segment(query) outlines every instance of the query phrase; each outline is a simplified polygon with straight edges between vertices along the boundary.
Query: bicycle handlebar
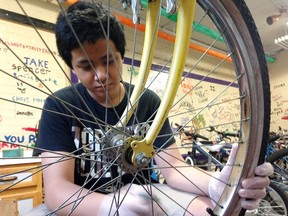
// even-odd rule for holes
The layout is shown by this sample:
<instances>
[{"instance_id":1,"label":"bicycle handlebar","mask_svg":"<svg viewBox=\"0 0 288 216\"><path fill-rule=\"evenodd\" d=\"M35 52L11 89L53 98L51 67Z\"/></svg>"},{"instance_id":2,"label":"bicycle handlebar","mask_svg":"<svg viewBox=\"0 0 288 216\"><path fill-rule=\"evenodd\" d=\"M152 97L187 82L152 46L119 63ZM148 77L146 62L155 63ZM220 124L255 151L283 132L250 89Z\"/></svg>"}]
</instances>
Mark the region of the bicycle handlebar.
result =
<instances>
[{"instance_id":1,"label":"bicycle handlebar","mask_svg":"<svg viewBox=\"0 0 288 216\"><path fill-rule=\"evenodd\" d=\"M195 139L199 138L205 140L210 140L208 138L199 134L194 134L193 137Z\"/></svg>"},{"instance_id":2,"label":"bicycle handlebar","mask_svg":"<svg viewBox=\"0 0 288 216\"><path fill-rule=\"evenodd\" d=\"M235 137L239 137L239 133L225 132L224 131L225 136Z\"/></svg>"},{"instance_id":3,"label":"bicycle handlebar","mask_svg":"<svg viewBox=\"0 0 288 216\"><path fill-rule=\"evenodd\" d=\"M213 132L213 131L216 132L218 134L222 135L224 139L225 138L234 137L239 137L239 132L235 133L231 132L221 131L216 130L215 127L211 126L209 127L211 128L206 131Z\"/></svg>"}]
</instances>

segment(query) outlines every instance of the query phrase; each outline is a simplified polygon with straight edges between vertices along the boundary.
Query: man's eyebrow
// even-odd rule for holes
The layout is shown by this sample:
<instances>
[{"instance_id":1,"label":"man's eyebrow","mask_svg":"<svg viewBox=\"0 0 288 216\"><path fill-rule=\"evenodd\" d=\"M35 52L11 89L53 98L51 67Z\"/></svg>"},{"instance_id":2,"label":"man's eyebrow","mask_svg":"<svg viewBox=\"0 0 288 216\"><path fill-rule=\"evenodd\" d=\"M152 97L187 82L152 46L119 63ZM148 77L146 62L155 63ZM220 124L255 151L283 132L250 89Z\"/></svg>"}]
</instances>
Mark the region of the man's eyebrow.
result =
<instances>
[{"instance_id":1,"label":"man's eyebrow","mask_svg":"<svg viewBox=\"0 0 288 216\"><path fill-rule=\"evenodd\" d=\"M77 62L78 65L84 65L89 64L91 63L92 65L93 61L89 59L83 59ZM106 58L113 59L114 59L113 55L111 52L109 55L105 55L101 57L100 56L100 61L104 61L108 59Z\"/></svg>"},{"instance_id":2,"label":"man's eyebrow","mask_svg":"<svg viewBox=\"0 0 288 216\"><path fill-rule=\"evenodd\" d=\"M78 65L88 64L92 63L91 60L85 59L83 59L77 62Z\"/></svg>"},{"instance_id":3,"label":"man's eyebrow","mask_svg":"<svg viewBox=\"0 0 288 216\"><path fill-rule=\"evenodd\" d=\"M107 54L109 55L105 55L101 57L100 56L100 60L105 60L108 59L106 58L113 59L113 54L111 53Z\"/></svg>"}]
</instances>

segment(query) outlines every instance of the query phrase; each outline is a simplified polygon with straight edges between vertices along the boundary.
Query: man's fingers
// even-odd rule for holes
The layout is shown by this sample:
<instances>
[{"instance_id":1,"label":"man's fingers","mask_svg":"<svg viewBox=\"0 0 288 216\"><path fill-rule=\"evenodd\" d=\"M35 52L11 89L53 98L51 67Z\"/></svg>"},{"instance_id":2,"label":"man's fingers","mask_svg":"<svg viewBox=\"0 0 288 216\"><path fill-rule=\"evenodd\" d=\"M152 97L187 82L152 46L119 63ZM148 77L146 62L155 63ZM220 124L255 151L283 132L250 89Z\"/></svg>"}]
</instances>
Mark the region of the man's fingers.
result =
<instances>
[{"instance_id":1,"label":"man's fingers","mask_svg":"<svg viewBox=\"0 0 288 216\"><path fill-rule=\"evenodd\" d=\"M271 164L269 163L264 163L258 166L257 166L255 170L255 175L257 176L248 179L244 179L241 184L242 188L243 189L240 189L238 193L241 198L241 204L242 208L249 210L252 210L258 207L260 200L261 199L265 197L266 193L266 187L269 185L270 181L268 177L269 176L273 174L273 168Z\"/></svg>"},{"instance_id":2,"label":"man's fingers","mask_svg":"<svg viewBox=\"0 0 288 216\"><path fill-rule=\"evenodd\" d=\"M242 186L242 188L247 189L257 189L262 188L262 189L268 186L270 182L269 178L267 177L259 177L261 176L257 177L257 176L252 178L246 179L244 179L241 184Z\"/></svg>"},{"instance_id":3,"label":"man's fingers","mask_svg":"<svg viewBox=\"0 0 288 216\"><path fill-rule=\"evenodd\" d=\"M271 164L272 163L265 162L267 163L264 163L256 167L255 172L256 175L261 176L271 176L273 173L274 172L273 167Z\"/></svg>"},{"instance_id":4,"label":"man's fingers","mask_svg":"<svg viewBox=\"0 0 288 216\"><path fill-rule=\"evenodd\" d=\"M244 198L253 199L253 200L257 199L261 199L265 197L266 193L266 189L240 189L238 193L240 197Z\"/></svg>"}]
</instances>

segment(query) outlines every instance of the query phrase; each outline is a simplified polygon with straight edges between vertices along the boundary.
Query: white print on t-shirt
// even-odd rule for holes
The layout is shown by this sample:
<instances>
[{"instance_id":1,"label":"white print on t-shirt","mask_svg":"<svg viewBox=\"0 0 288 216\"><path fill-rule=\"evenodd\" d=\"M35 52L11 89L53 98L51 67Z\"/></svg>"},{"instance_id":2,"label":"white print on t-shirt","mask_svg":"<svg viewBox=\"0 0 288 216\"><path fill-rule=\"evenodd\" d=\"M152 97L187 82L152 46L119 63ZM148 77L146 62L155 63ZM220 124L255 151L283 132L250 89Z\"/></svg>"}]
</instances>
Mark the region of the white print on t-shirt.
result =
<instances>
[{"instance_id":1,"label":"white print on t-shirt","mask_svg":"<svg viewBox=\"0 0 288 216\"><path fill-rule=\"evenodd\" d=\"M78 151L79 150L83 150L80 156L81 157L80 168L80 173L83 177L88 175L94 178L105 177L111 177L111 174L109 170L109 160L106 156L101 150L101 147L103 143L103 137L104 139L103 132L99 129L83 128L81 132L79 127L73 126L72 130L74 137L74 143Z\"/></svg>"}]
</instances>

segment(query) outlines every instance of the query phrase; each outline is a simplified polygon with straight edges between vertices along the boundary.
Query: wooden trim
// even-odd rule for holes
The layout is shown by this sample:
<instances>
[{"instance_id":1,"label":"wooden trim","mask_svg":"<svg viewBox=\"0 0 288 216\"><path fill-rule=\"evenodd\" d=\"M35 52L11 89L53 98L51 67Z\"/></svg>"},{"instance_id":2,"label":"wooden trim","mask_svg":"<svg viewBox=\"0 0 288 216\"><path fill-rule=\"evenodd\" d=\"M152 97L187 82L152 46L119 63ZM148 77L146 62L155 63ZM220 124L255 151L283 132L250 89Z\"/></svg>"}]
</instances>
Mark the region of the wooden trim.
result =
<instances>
[{"instance_id":1,"label":"wooden trim","mask_svg":"<svg viewBox=\"0 0 288 216\"><path fill-rule=\"evenodd\" d=\"M38 28L52 32L54 32L55 26L55 24L38 19L31 17L27 18L26 15L19 14L8 10L0 9L0 19L4 19L10 21L16 22L17 23L32 26L36 26L34 27Z\"/></svg>"}]
</instances>

